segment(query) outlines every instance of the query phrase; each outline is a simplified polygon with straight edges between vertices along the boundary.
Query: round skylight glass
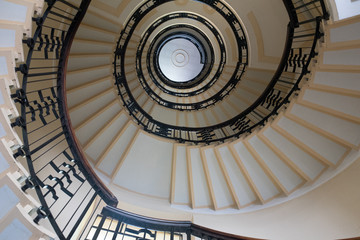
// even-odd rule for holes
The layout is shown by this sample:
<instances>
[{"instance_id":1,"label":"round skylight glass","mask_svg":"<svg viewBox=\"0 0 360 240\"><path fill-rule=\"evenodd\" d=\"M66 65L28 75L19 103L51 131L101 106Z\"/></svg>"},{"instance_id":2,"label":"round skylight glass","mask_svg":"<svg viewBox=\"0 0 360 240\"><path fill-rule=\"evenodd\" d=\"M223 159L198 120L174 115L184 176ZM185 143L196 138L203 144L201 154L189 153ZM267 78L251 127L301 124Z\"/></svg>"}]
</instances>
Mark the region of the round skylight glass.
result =
<instances>
[{"instance_id":1,"label":"round skylight glass","mask_svg":"<svg viewBox=\"0 0 360 240\"><path fill-rule=\"evenodd\" d=\"M197 76L198 76L203 69L204 65L201 61L201 55L199 50L197 46L189 40L182 38L177 38L169 41L164 44L161 49L159 55L158 61L159 67L164 76L170 80L176 82L186 82L192 80Z\"/></svg>"}]
</instances>

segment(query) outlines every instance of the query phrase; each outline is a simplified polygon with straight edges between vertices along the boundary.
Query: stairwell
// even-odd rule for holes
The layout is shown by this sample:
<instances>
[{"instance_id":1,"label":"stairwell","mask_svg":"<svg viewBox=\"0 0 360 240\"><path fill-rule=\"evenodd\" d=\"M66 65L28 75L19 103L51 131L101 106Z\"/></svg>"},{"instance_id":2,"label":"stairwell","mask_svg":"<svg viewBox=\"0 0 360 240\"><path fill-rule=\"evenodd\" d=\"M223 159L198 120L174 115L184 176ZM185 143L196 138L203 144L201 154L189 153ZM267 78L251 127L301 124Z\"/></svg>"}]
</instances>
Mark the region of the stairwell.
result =
<instances>
[{"instance_id":1,"label":"stairwell","mask_svg":"<svg viewBox=\"0 0 360 240\"><path fill-rule=\"evenodd\" d=\"M135 211L174 218L192 219L211 225L201 214L220 214L219 219L229 222L236 214L269 208L304 195L334 177L349 166L355 169L359 161L360 127L360 112L358 106L360 102L359 66L360 36L352 31L359 27L359 16L337 22L326 22L323 27L325 36L318 50L319 54L314 60L306 80L289 105L284 107L279 115L262 127L238 139L206 146L179 143L154 136L142 130L131 118L122 104L113 83L112 66L114 46L122 26L107 16L95 5L89 10L76 35L69 58L67 77L67 99L71 121L77 137L94 168L102 179L119 198L119 205ZM21 192L21 185L29 175L26 168L12 156L23 143L11 126L11 122L19 113L10 97L11 90L20 87L15 67L24 60L22 37L31 33L31 16L42 11L42 1L0 1L23 15L17 19L2 14L0 18L1 30L7 38L2 38L0 43L1 81L1 154L0 191L5 197L0 200L7 211L2 212L0 223L0 238L17 233L19 239L55 238L49 225L41 226L34 224L30 218L37 216L34 212L40 206L35 197ZM169 110L159 106L147 96L137 81L135 69L129 66L129 86L140 105L153 116L181 126L194 127L212 125L228 119L251 104L266 86L275 69L269 66L262 68L249 66L244 78L228 97L219 104L201 111L182 112ZM256 237L273 236L268 228ZM357 230L350 229L348 233L338 237L353 236ZM123 12L119 19L125 22L127 14ZM336 236L336 230L329 230L329 236ZM234 228L228 231L240 234ZM206 94L195 101L205 99ZM313 236L305 232L303 236ZM215 220L216 215L208 217ZM215 92L220 87L215 85ZM173 98L178 102L183 100Z\"/></svg>"}]
</instances>

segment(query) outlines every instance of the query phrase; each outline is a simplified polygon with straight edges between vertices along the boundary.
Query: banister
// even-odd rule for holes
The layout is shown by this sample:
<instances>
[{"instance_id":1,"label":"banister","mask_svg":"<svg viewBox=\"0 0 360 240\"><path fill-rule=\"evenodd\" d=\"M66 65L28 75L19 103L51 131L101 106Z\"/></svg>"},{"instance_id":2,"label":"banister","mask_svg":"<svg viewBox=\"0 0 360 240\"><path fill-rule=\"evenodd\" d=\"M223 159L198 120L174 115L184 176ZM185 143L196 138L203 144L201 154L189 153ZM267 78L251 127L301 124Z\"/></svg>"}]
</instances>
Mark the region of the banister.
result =
<instances>
[{"instance_id":1,"label":"banister","mask_svg":"<svg viewBox=\"0 0 360 240\"><path fill-rule=\"evenodd\" d=\"M211 229L195 224L190 221L184 221L168 220L148 217L132 213L112 207L107 206L102 209L101 216L103 218L109 218L120 221L120 222L141 228L145 230L160 231L168 232L172 234L178 233L182 233L187 235L187 239L190 239L191 236L197 237L201 239L242 240L261 240L256 238L245 237L227 233L218 231ZM98 229L102 227L99 225Z\"/></svg>"},{"instance_id":2,"label":"banister","mask_svg":"<svg viewBox=\"0 0 360 240\"><path fill-rule=\"evenodd\" d=\"M100 179L94 171L87 160L79 142L72 126L67 103L66 86L66 78L67 66L69 55L71 48L73 40L83 18L89 5L91 0L86 3L88 4L83 4L80 6L81 12L77 21L73 22L70 27L65 41L67 43L63 45L60 57L61 61L59 62L58 81L57 85L62 87L58 87L58 95L61 100L59 103L59 111L62 118L62 125L69 144L73 155L81 162L82 169L85 174L95 190L99 192L103 199L107 204L111 206L115 206L118 204L118 200Z\"/></svg>"},{"instance_id":3,"label":"banister","mask_svg":"<svg viewBox=\"0 0 360 240\"><path fill-rule=\"evenodd\" d=\"M253 239L220 232L185 221L171 221L151 218L138 215L114 208L118 202L116 198L96 174L87 160L73 129L68 111L66 95L66 76L67 64L73 39L91 1L83 0L78 7L64 0L48 0L48 6L42 17L33 19L38 24L33 37L22 41L28 46L29 50L26 64L20 65L16 70L23 74L22 88L11 94L17 105L21 107L21 116L11 123L11 127L21 127L24 146L14 154L15 159L25 155L30 174L29 178L22 187L23 192L29 191L34 188L42 206L36 211L38 215L34 219L34 223L41 223L43 218L48 218L55 231L60 239L68 239L72 237L90 207L98 197L109 206L103 208L102 215L116 218L120 218L130 224L135 224L146 228L150 227L162 229L169 229L173 232L178 230L197 237L205 236L221 239ZM223 141L232 137L238 137L241 133L250 131L255 127L265 123L269 117L273 116L283 104L287 103L294 92L298 90L304 75L308 73L308 68L312 58L316 55L317 40L322 37L320 30L321 19L326 19L327 14L323 0L313 1L321 4L323 15L302 22L298 22L296 10L308 6L310 3L295 7L292 0L283 0L289 14L290 21L287 32L287 37L282 58L277 70L269 85L258 99L240 115L216 126L218 127L235 125L249 114L256 112L258 106L268 104L268 97L280 81L287 82L281 79L282 74L288 70L297 74L298 78L288 84L292 87L278 100L280 103L269 109L269 114L250 127L242 129L238 134L215 139L202 128L177 128L186 131L195 131L203 133L205 137L199 139L181 139L177 137L169 137L163 132L159 135L181 141L198 142L208 143L218 141ZM64 4L77 12L68 30L60 29L57 35L53 31L43 32L42 28L46 23L48 15L53 14L56 22L68 21L69 17L53 12L52 7L58 3ZM310 37L312 41L309 56L303 56L303 60L293 52L293 37L302 38ZM44 62L53 64L43 68L53 68L56 70L37 71L31 68L31 61L33 56L41 56ZM307 35L296 35L295 29L312 22L316 23L315 32ZM39 86L28 91L27 86L38 81L52 81L55 75L57 86ZM59 123L55 129L45 134L40 140L34 140L33 133L46 128L50 125ZM72 203L73 198L86 183L91 187L87 193L81 193L80 202ZM59 198L65 204L61 210L54 209L53 205L58 203ZM58 216L70 215L67 224L57 220ZM67 143L59 152L54 153L54 146L58 146ZM126 85L125 81L119 79L119 75L115 75L116 81ZM166 130L174 126L158 123ZM76 191L67 189L75 181ZM80 207L85 207L79 214L74 216ZM126 105L132 115L136 118L130 106ZM51 39L51 43L42 39L44 36ZM156 122L149 114L148 120ZM297 65L300 65L301 72L297 72ZM59 60L58 64L54 65L53 60ZM213 1L203 0L211 5ZM125 28L123 34L130 30ZM119 54L123 53L120 47ZM36 45L38 52L34 51ZM51 54L54 59L49 58ZM116 71L116 60L114 66ZM162 0L166 2L171 0Z\"/></svg>"},{"instance_id":4,"label":"banister","mask_svg":"<svg viewBox=\"0 0 360 240\"><path fill-rule=\"evenodd\" d=\"M16 90L11 96L16 104L21 108L21 115L10 126L21 128L22 136L24 145L14 154L14 158L25 156L30 175L21 188L23 192L35 191L40 205L33 220L37 224L41 224L47 217L54 231L60 239L70 239L77 230L87 213L92 210L91 206L98 200L112 206L117 206L117 199L97 176L87 161L76 138L72 128L66 103L65 84L65 74L72 41L89 5L92 0L82 0L79 7L65 0L46 0L47 7L42 16L33 19L37 26L32 37L22 41L28 49L26 62L15 69L23 74L21 89Z\"/></svg>"},{"instance_id":5,"label":"banister","mask_svg":"<svg viewBox=\"0 0 360 240\"><path fill-rule=\"evenodd\" d=\"M119 94L129 113L144 130L156 135L181 142L204 143L208 144L214 142L223 142L228 139L235 138L239 138L241 134L252 132L257 127L265 124L272 116L276 115L281 106L287 103L291 96L298 88L299 84L307 70L311 60L315 55L315 47L319 37L320 28L315 28L315 32L310 32L304 35L298 35L295 29L299 29L306 24L317 23L320 19L325 17L322 15L317 17L307 16L309 21L302 22L298 22L297 15L307 11L307 7L314 4L321 3L322 0L316 0L304 4L300 1L283 0L289 15L290 21L288 26L287 37L282 58L277 70L265 91L247 109L231 119L212 126L200 127L184 127L167 124L155 119L143 109L139 105L134 98L127 84L126 76L123 64L127 43L139 20L145 15L147 10L144 12L136 12L126 26L119 39L117 47L118 51L115 51L114 73ZM164 105L173 107L178 110L189 110L186 104L181 109L180 104L167 101L163 101ZM287 73L295 73L295 79L286 80L280 79ZM218 5L221 1L212 2L208 1L204 1L222 13L223 9L217 9ZM244 70L240 73L235 71L231 79L241 76ZM200 109L204 101L200 103L192 103L193 106L198 106L194 110ZM302 42L310 43L312 45L305 47L297 43ZM221 14L233 21L235 17L225 14ZM163 1L156 2L151 5L153 7L157 4L162 4ZM285 90L277 87L286 84ZM265 108L266 113L259 111L260 108ZM226 130L229 128L233 130L230 133ZM234 23L232 22L231 26L234 31ZM217 138L217 132L222 133ZM228 81L229 87L233 84ZM225 97L220 94L220 98ZM297 41L293 42L296 37ZM255 118L256 121L250 120ZM307 49L311 49L309 53ZM216 101L210 103L215 104Z\"/></svg>"}]
</instances>

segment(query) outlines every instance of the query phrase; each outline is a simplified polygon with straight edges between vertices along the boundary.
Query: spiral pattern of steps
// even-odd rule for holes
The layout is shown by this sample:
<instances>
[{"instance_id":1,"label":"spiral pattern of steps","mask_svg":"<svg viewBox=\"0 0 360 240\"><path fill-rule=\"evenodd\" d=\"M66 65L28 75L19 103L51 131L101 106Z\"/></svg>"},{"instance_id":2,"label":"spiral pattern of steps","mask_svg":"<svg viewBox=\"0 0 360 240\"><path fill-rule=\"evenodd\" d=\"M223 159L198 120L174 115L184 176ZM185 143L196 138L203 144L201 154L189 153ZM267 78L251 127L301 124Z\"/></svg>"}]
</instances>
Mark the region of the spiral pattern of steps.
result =
<instances>
[{"instance_id":1,"label":"spiral pattern of steps","mask_svg":"<svg viewBox=\"0 0 360 240\"><path fill-rule=\"evenodd\" d=\"M90 9L78 32L72 48L67 76L68 100L71 118L77 136L94 167L115 192L128 192L152 198L165 200L181 209L211 209L215 210L240 209L249 206L265 204L289 196L314 183L323 175L334 172L346 159L353 158L353 154L359 149L359 134L360 128L358 119L359 86L355 79L359 76L354 55L349 55L344 51L334 53L333 49L323 44L317 58L318 64L311 67L311 72L297 97L271 122L251 134L229 142L207 146L198 146L173 142L150 134L140 128L129 115L113 86L112 61L114 46L119 30L109 17L99 14L100 10L95 7ZM250 105L265 89L275 71L270 68L254 68L250 65L243 79L228 97L214 106L201 111L185 111L181 112L166 108L150 98L139 83L134 63L135 50L141 39L141 33L135 33L130 43L128 55L130 59L125 63L128 84L132 94L140 106L152 116L165 122L190 127L200 127L218 123L230 118ZM352 59L353 68L349 65L336 71L328 64L333 61L335 54ZM225 65L224 72L225 78L230 76L231 65ZM156 12L146 21L150 22L158 16ZM184 101L179 97L172 97L172 101L177 102ZM340 80L337 76L343 72L346 77ZM152 87L160 94L161 90L152 83ZM141 29L145 29L146 22L141 22ZM179 7L180 3L175 2L173 7ZM344 60L339 60L335 64L339 64ZM144 76L149 73L144 70Z\"/></svg>"},{"instance_id":2,"label":"spiral pattern of steps","mask_svg":"<svg viewBox=\"0 0 360 240\"><path fill-rule=\"evenodd\" d=\"M360 114L358 106L360 94L359 77L359 57L360 36L352 30L360 27L358 17L336 23L328 22L325 26L325 43L320 44L319 55L307 76L308 80L298 95L276 119L262 128L238 140L212 146L195 146L173 142L150 135L137 126L121 103L113 85L112 66L114 46L121 30L120 22L124 23L127 15L123 13L135 7L135 1L125 1L121 3L119 22L103 13L104 7L96 0L80 28L73 46L68 68L67 81L69 106L77 136L94 167L124 203L134 202L140 206L143 199L161 199L163 206L169 201L173 207L183 210L205 208L205 212L209 213L208 208L234 213L233 209L253 210L262 204L266 207L277 201L287 201L322 183L359 158ZM0 1L3 10L12 7L23 14L16 21L5 14L0 15L1 36L7 36L0 39L1 129L0 182L1 206L7 211L0 211L0 238L23 239L45 239L56 238L50 226L37 225L33 223L34 212L40 205L34 197L21 191L21 185L29 175L26 168L12 156L23 143L17 134L10 126L10 120L16 117L18 113L10 97L10 90L19 86L14 68L24 59L21 40L23 35L31 33L30 16L41 12L42 1L25 0L13 2ZM218 110L211 111L212 123L205 117L195 112L186 114L179 122L196 126L215 123L231 111L241 111L240 101L249 101L250 94L265 88L274 71L275 66L260 67L256 62L254 68L250 66L240 88L233 89L243 92L230 96ZM137 97L150 109L154 109L155 104L143 93ZM134 89L142 89L134 80ZM336 236L335 230L328 230ZM115 14L111 7L108 11Z\"/></svg>"}]
</instances>

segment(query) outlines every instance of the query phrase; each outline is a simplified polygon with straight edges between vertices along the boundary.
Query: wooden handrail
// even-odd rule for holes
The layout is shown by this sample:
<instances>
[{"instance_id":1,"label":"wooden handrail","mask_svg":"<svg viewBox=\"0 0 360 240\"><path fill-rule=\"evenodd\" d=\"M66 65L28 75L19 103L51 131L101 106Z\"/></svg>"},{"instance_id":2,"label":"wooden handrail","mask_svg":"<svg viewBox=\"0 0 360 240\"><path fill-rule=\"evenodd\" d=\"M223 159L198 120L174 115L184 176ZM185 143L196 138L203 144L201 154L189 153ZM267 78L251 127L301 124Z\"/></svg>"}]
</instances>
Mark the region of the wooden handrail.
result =
<instances>
[{"instance_id":1,"label":"wooden handrail","mask_svg":"<svg viewBox=\"0 0 360 240\"><path fill-rule=\"evenodd\" d=\"M108 206L103 208L101 214L105 217L109 217L120 220L125 223L139 227L160 231L187 233L189 240L189 235L192 235L201 238L202 236L206 236L211 239L213 238L227 240L262 240L258 238L253 238L236 235L223 232L212 229L207 228L193 223L189 221L183 221L169 220L149 217L136 214L132 213L119 209Z\"/></svg>"},{"instance_id":2,"label":"wooden handrail","mask_svg":"<svg viewBox=\"0 0 360 240\"><path fill-rule=\"evenodd\" d=\"M87 9L90 4L91 0L87 0L82 3L80 7L81 10L78 15L75 22L73 22L69 29L60 57L61 61L59 61L58 82L57 86L61 86L58 89L59 107L59 111L62 118L61 120L64 131L71 151L74 157L80 161L80 166L83 173L92 186L98 193L106 203L111 206L117 206L118 202L117 198L113 194L100 179L94 171L87 160L79 142L74 131L69 114L67 102L66 85L66 78L67 66L70 52L73 40L82 20L84 17Z\"/></svg>"}]
</instances>

